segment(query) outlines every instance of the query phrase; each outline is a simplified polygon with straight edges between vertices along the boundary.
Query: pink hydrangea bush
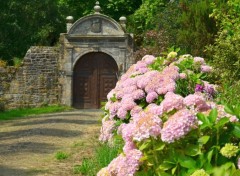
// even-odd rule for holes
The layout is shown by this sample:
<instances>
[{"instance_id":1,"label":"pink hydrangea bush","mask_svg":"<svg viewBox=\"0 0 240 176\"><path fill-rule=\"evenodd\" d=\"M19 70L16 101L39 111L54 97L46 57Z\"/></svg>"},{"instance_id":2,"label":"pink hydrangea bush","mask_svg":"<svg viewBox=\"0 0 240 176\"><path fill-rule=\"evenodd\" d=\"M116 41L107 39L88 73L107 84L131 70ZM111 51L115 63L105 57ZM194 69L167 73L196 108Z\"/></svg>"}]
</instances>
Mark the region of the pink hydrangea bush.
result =
<instances>
[{"instance_id":1,"label":"pink hydrangea bush","mask_svg":"<svg viewBox=\"0 0 240 176\"><path fill-rule=\"evenodd\" d=\"M240 130L239 117L224 109L224 106L217 104L214 100L217 94L217 86L210 83L207 76L212 70L212 67L208 66L203 58L189 55L185 55L178 57L176 52L171 52L166 57L155 57L151 55L144 56L142 60L131 66L127 72L123 75L117 83L115 88L108 93L108 100L105 106L105 117L102 124L100 140L104 142L113 142L115 135L122 137L124 144L121 154L116 158L106 167L99 171L98 176L110 175L115 176L119 176L134 175L141 172L152 175L190 175L196 170L202 169L211 175L215 167L220 167L222 163L227 163L232 162L233 164L228 168L229 172L234 172L239 164L239 151L233 158L224 158L219 152L221 148L227 142L239 145Z\"/></svg>"}]
</instances>

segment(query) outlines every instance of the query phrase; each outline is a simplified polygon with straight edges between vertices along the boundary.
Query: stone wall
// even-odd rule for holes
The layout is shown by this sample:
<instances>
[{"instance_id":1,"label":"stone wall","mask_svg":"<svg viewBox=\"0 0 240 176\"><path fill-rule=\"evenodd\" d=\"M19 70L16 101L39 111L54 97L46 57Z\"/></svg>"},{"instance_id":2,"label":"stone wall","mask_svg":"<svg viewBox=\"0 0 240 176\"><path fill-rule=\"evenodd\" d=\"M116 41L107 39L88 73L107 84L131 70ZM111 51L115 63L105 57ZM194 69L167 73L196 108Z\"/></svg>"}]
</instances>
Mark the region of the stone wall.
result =
<instances>
[{"instance_id":1,"label":"stone wall","mask_svg":"<svg viewBox=\"0 0 240 176\"><path fill-rule=\"evenodd\" d=\"M33 107L52 104L58 104L59 102L61 92L58 80L59 75L58 68L59 49L55 47L41 47L37 46L35 47L31 47L27 52L24 58L22 66L5 77L0 79L6 80L0 82L0 95L4 100L6 107L10 109L14 108L25 107ZM10 68L6 68L5 71L6 71ZM1 92L2 88L2 94Z\"/></svg>"}]
</instances>

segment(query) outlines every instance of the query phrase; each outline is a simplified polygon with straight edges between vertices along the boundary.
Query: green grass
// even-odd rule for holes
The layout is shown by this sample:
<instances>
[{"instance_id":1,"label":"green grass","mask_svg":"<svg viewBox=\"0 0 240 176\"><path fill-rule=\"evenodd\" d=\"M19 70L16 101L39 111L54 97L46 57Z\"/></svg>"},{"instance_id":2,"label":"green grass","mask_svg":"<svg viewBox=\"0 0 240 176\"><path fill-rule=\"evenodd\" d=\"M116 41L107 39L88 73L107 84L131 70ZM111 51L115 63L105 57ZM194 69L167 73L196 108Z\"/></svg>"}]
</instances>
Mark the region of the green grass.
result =
<instances>
[{"instance_id":1,"label":"green grass","mask_svg":"<svg viewBox=\"0 0 240 176\"><path fill-rule=\"evenodd\" d=\"M59 151L55 154L55 158L58 160L63 160L68 158L69 156L69 154L65 152Z\"/></svg>"},{"instance_id":2,"label":"green grass","mask_svg":"<svg viewBox=\"0 0 240 176\"><path fill-rule=\"evenodd\" d=\"M32 115L38 115L46 113L60 112L63 111L70 110L70 107L63 106L59 106L55 105L57 106L50 106L34 108L29 108L15 109L7 111L1 112L0 113L0 120L10 120L22 117L26 117Z\"/></svg>"},{"instance_id":3,"label":"green grass","mask_svg":"<svg viewBox=\"0 0 240 176\"><path fill-rule=\"evenodd\" d=\"M80 174L88 176L95 176L100 169L107 166L118 154L120 150L121 147L122 149L122 145L115 145L112 147L111 147L106 144L100 144L95 148L95 152L93 157L91 158L84 158L81 165L75 165L73 169L74 174Z\"/></svg>"}]
</instances>

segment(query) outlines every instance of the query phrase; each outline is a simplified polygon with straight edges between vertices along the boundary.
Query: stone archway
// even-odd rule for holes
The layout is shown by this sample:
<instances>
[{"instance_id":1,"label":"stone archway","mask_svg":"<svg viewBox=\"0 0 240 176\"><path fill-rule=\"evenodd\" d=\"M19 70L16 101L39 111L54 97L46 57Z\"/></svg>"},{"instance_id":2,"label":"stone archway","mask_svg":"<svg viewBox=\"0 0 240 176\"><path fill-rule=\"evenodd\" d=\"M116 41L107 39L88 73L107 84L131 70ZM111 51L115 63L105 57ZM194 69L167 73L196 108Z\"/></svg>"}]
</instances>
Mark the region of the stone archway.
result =
<instances>
[{"instance_id":1,"label":"stone archway","mask_svg":"<svg viewBox=\"0 0 240 176\"><path fill-rule=\"evenodd\" d=\"M110 56L104 53L100 52L92 52L82 56L76 63L74 67L73 74L73 107L78 108L100 108L102 101L106 101L106 98L109 91L115 87L117 81L118 67L114 59Z\"/></svg>"}]
</instances>

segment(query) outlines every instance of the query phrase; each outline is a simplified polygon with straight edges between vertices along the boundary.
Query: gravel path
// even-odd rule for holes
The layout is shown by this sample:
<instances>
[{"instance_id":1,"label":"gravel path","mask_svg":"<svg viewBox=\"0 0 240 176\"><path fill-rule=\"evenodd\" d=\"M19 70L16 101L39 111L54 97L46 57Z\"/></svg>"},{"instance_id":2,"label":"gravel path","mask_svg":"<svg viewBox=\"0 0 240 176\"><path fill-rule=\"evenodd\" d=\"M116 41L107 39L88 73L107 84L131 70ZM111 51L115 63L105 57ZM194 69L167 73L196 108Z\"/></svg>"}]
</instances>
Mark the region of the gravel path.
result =
<instances>
[{"instance_id":1,"label":"gravel path","mask_svg":"<svg viewBox=\"0 0 240 176\"><path fill-rule=\"evenodd\" d=\"M99 134L100 127L101 111L99 110L81 110L69 112L57 113L26 118L8 121L0 121L0 176L69 176L73 175L73 169L74 165L80 164L84 157L90 157L95 146L98 145L97 138ZM55 154L60 151L69 154L69 158L62 160L57 160Z\"/></svg>"}]
</instances>

